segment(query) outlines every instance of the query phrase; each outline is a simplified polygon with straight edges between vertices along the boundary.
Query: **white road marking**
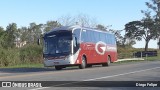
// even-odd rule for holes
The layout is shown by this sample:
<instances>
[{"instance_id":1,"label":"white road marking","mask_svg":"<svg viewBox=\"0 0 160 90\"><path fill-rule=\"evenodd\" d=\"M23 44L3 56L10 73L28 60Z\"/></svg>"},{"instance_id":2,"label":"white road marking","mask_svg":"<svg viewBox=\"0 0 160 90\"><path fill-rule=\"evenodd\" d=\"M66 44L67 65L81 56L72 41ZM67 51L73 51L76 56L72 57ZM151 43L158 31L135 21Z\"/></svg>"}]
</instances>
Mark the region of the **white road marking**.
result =
<instances>
[{"instance_id":1,"label":"white road marking","mask_svg":"<svg viewBox=\"0 0 160 90\"><path fill-rule=\"evenodd\" d=\"M41 87L41 88L29 89L30 90L38 90L50 88L51 87Z\"/></svg>"},{"instance_id":2,"label":"white road marking","mask_svg":"<svg viewBox=\"0 0 160 90\"><path fill-rule=\"evenodd\" d=\"M108 76L97 78L90 79L84 80L82 81L91 81L101 79L102 79L106 78L104 79L109 78L120 76L131 74L141 72L147 71L155 69L159 69L160 67L156 67L154 68L147 69L136 71L125 73L114 75Z\"/></svg>"},{"instance_id":3,"label":"white road marking","mask_svg":"<svg viewBox=\"0 0 160 90\"><path fill-rule=\"evenodd\" d=\"M88 80L76 81L77 82L65 83L65 84L59 84L59 85L55 85L55 86L63 86L63 85L73 84L74 83L84 82L84 81L94 81L94 80L104 79L105 78L106 79L106 78L118 77L118 76L123 76L123 75L133 74L133 73L139 73L139 72L149 71L149 70L159 69L160 67L154 67L154 68L150 68L150 69L138 70L138 71L128 72L128 73L122 73L122 74L110 75L111 76L99 77L99 78L87 79ZM41 89L51 88L51 87L42 87L42 88L29 89L29 90L40 90ZM54 87L54 86L53 87Z\"/></svg>"}]
</instances>

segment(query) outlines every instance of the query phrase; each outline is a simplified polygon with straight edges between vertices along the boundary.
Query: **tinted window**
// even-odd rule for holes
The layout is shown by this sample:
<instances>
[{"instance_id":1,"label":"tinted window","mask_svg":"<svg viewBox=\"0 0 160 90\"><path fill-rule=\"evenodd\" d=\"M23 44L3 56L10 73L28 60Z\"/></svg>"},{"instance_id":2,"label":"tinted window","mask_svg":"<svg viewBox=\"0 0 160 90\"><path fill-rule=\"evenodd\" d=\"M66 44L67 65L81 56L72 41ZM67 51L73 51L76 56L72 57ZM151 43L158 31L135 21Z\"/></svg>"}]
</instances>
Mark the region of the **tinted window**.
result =
<instances>
[{"instance_id":1,"label":"tinted window","mask_svg":"<svg viewBox=\"0 0 160 90\"><path fill-rule=\"evenodd\" d=\"M82 36L82 41L85 42L92 42L96 43L100 41L102 41L106 43L107 44L115 44L115 40L114 35L106 33L100 32L89 30L83 30L82 33L81 38Z\"/></svg>"},{"instance_id":2,"label":"tinted window","mask_svg":"<svg viewBox=\"0 0 160 90\"><path fill-rule=\"evenodd\" d=\"M105 37L105 33L101 33L101 37L100 35L101 39L101 41L105 42L106 41Z\"/></svg>"},{"instance_id":3,"label":"tinted window","mask_svg":"<svg viewBox=\"0 0 160 90\"><path fill-rule=\"evenodd\" d=\"M74 35L77 39L77 42L79 45L80 41L80 29L76 29L76 31L75 29L73 33Z\"/></svg>"},{"instance_id":4,"label":"tinted window","mask_svg":"<svg viewBox=\"0 0 160 90\"><path fill-rule=\"evenodd\" d=\"M95 42L94 37L94 32L92 31L90 31L90 34L91 42Z\"/></svg>"},{"instance_id":5,"label":"tinted window","mask_svg":"<svg viewBox=\"0 0 160 90\"><path fill-rule=\"evenodd\" d=\"M116 44L115 41L116 41L114 35L112 35L112 44L116 45L114 44Z\"/></svg>"},{"instance_id":6,"label":"tinted window","mask_svg":"<svg viewBox=\"0 0 160 90\"><path fill-rule=\"evenodd\" d=\"M83 30L82 33L81 38L82 36L82 41L87 42L93 42L94 40L94 35L93 31L89 30Z\"/></svg>"},{"instance_id":7,"label":"tinted window","mask_svg":"<svg viewBox=\"0 0 160 90\"><path fill-rule=\"evenodd\" d=\"M86 30L83 30L81 36L81 40L82 42L86 42L86 38L87 38L86 34Z\"/></svg>"},{"instance_id":8,"label":"tinted window","mask_svg":"<svg viewBox=\"0 0 160 90\"><path fill-rule=\"evenodd\" d=\"M76 53L78 51L80 44L80 31L82 30L79 29L75 29L77 30L74 30L73 34L74 38L73 36L73 41L74 51L73 49L74 52L72 53Z\"/></svg>"},{"instance_id":9,"label":"tinted window","mask_svg":"<svg viewBox=\"0 0 160 90\"><path fill-rule=\"evenodd\" d=\"M86 42L91 42L90 31L88 30L86 30Z\"/></svg>"},{"instance_id":10,"label":"tinted window","mask_svg":"<svg viewBox=\"0 0 160 90\"><path fill-rule=\"evenodd\" d=\"M87 30L87 42L94 42L94 40L93 31L89 30Z\"/></svg>"},{"instance_id":11,"label":"tinted window","mask_svg":"<svg viewBox=\"0 0 160 90\"><path fill-rule=\"evenodd\" d=\"M94 32L94 41L96 44L99 40L99 33L98 33L94 31L93 34Z\"/></svg>"}]
</instances>

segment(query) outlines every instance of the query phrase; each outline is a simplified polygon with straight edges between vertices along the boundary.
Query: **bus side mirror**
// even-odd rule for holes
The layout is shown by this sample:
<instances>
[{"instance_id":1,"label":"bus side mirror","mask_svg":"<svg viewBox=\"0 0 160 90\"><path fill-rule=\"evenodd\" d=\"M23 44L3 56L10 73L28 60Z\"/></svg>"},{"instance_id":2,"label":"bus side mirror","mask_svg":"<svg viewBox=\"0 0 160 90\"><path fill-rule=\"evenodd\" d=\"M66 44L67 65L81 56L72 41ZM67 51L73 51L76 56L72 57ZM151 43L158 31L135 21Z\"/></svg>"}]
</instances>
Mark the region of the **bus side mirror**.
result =
<instances>
[{"instance_id":1,"label":"bus side mirror","mask_svg":"<svg viewBox=\"0 0 160 90\"><path fill-rule=\"evenodd\" d=\"M40 37L37 41L37 44L40 45L41 41L40 42Z\"/></svg>"},{"instance_id":2,"label":"bus side mirror","mask_svg":"<svg viewBox=\"0 0 160 90\"><path fill-rule=\"evenodd\" d=\"M77 39L78 38L74 37L74 47L77 47Z\"/></svg>"}]
</instances>

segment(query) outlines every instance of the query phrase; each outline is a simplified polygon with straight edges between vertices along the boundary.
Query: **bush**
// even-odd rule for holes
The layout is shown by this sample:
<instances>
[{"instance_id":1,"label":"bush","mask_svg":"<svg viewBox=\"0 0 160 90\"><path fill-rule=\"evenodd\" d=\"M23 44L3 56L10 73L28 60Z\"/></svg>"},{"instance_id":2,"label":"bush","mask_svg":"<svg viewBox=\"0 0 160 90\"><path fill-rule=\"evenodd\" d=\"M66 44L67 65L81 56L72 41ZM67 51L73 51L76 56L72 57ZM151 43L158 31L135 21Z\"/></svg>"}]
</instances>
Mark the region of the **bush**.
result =
<instances>
[{"instance_id":1,"label":"bush","mask_svg":"<svg viewBox=\"0 0 160 90\"><path fill-rule=\"evenodd\" d=\"M42 47L37 45L28 45L20 49L20 59L22 63L42 63L42 58L43 60L42 55Z\"/></svg>"},{"instance_id":2,"label":"bush","mask_svg":"<svg viewBox=\"0 0 160 90\"><path fill-rule=\"evenodd\" d=\"M10 66L18 64L20 64L19 51L18 49L10 49L12 48L6 49L0 48L0 57L1 55L0 60L0 66Z\"/></svg>"},{"instance_id":3,"label":"bush","mask_svg":"<svg viewBox=\"0 0 160 90\"><path fill-rule=\"evenodd\" d=\"M21 48L7 48L7 49L0 47L0 67L12 66L22 64L31 64L38 63L42 63L42 58L43 60L42 55L42 47L37 45L27 45Z\"/></svg>"},{"instance_id":4,"label":"bush","mask_svg":"<svg viewBox=\"0 0 160 90\"><path fill-rule=\"evenodd\" d=\"M120 59L129 58L133 58L133 56L134 58L133 53L140 51L144 51L144 48L138 48L128 47L130 46L126 47L128 46L122 47L123 46L118 46L118 58ZM157 49L150 49L150 48L147 50L151 51L155 51ZM158 53L159 53L159 52L158 51Z\"/></svg>"}]
</instances>

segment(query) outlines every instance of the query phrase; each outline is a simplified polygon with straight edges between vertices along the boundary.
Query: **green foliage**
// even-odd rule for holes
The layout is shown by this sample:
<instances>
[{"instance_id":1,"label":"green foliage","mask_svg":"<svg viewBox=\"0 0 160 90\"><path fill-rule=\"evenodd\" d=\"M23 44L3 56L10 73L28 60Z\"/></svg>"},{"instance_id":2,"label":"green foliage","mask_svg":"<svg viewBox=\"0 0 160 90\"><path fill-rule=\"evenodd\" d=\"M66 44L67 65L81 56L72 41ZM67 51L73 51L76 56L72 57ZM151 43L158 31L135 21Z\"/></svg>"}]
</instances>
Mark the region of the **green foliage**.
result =
<instances>
[{"instance_id":1,"label":"green foliage","mask_svg":"<svg viewBox=\"0 0 160 90\"><path fill-rule=\"evenodd\" d=\"M146 2L146 6L149 8L146 10L142 10L140 11L144 14L144 18L138 21L134 21L130 22L125 25L126 35L127 37L132 38L138 40L142 40L142 38L144 39L146 44L145 45L145 50L146 52L148 48L148 44L151 39L157 39L159 37L160 33L160 10L158 6L160 5L159 0L150 0L150 2Z\"/></svg>"},{"instance_id":2,"label":"green foliage","mask_svg":"<svg viewBox=\"0 0 160 90\"><path fill-rule=\"evenodd\" d=\"M133 56L134 51L135 53L135 49L129 46L118 46L118 51L117 49L118 54L118 58L121 59L128 58L132 58Z\"/></svg>"},{"instance_id":3,"label":"green foliage","mask_svg":"<svg viewBox=\"0 0 160 90\"><path fill-rule=\"evenodd\" d=\"M5 32L3 28L1 26L0 29L0 46L1 48L4 41L4 40L3 37L4 39L4 34Z\"/></svg>"},{"instance_id":4,"label":"green foliage","mask_svg":"<svg viewBox=\"0 0 160 90\"><path fill-rule=\"evenodd\" d=\"M13 48L15 45L15 43L14 43L17 38L19 34L16 32L18 32L17 28L17 24L16 23L13 23L9 24L6 28L6 30L4 30L4 29L0 27L0 46L4 48Z\"/></svg>"},{"instance_id":5,"label":"green foliage","mask_svg":"<svg viewBox=\"0 0 160 90\"><path fill-rule=\"evenodd\" d=\"M148 44L151 39L156 39L158 35L156 32L157 25L155 24L155 20L149 17L150 15L148 16L142 20L140 21L134 21L130 22L125 25L126 35L128 38L135 39L140 41L140 40L144 39L146 43L145 46L145 50L146 52L148 48Z\"/></svg>"},{"instance_id":6,"label":"green foliage","mask_svg":"<svg viewBox=\"0 0 160 90\"><path fill-rule=\"evenodd\" d=\"M20 64L19 53L18 49L14 49L8 48L9 49L0 48L0 57L1 55L0 60L0 66L10 66Z\"/></svg>"},{"instance_id":7,"label":"green foliage","mask_svg":"<svg viewBox=\"0 0 160 90\"><path fill-rule=\"evenodd\" d=\"M34 63L42 63L42 47L37 45L28 45L20 49L20 59L22 63L31 63L29 62Z\"/></svg>"},{"instance_id":8,"label":"green foliage","mask_svg":"<svg viewBox=\"0 0 160 90\"><path fill-rule=\"evenodd\" d=\"M27 35L28 39L27 41L29 41L27 42L34 44L32 43L36 43L38 38L39 38L42 33L42 29L41 31L43 24L38 24L37 26L37 24L33 22L32 24L31 22L27 32L28 36ZM23 35L24 35L24 34L23 33ZM22 37L23 37L23 36L22 35Z\"/></svg>"},{"instance_id":9,"label":"green foliage","mask_svg":"<svg viewBox=\"0 0 160 90\"><path fill-rule=\"evenodd\" d=\"M60 24L58 22L54 21L48 21L46 25L42 24L30 23L30 25L29 27L25 27L17 28L17 24L16 23L12 23L7 26L5 31L1 26L0 29L0 67L12 66L24 64L33 64L42 63L42 46L35 45L37 44L37 42L38 38L42 38L42 31L46 29L50 29L54 27L54 28L60 26ZM27 43L26 45L21 47L22 48L16 48L15 46L17 42L17 45L22 45L24 41Z\"/></svg>"},{"instance_id":10,"label":"green foliage","mask_svg":"<svg viewBox=\"0 0 160 90\"><path fill-rule=\"evenodd\" d=\"M47 23L43 26L45 26L44 31L45 32L47 32L53 29L53 28L60 27L62 25L56 21L47 21Z\"/></svg>"},{"instance_id":11,"label":"green foliage","mask_svg":"<svg viewBox=\"0 0 160 90\"><path fill-rule=\"evenodd\" d=\"M145 60L149 61L153 61L160 60L160 50L158 50L158 56L152 57L144 57Z\"/></svg>"},{"instance_id":12,"label":"green foliage","mask_svg":"<svg viewBox=\"0 0 160 90\"><path fill-rule=\"evenodd\" d=\"M134 48L130 46L118 46L118 59L130 58L134 58L133 53L140 51L144 51L144 48ZM160 57L160 51L158 51L158 55L159 56L155 58L160 59L158 57ZM150 49L150 48L147 50L154 51L158 49Z\"/></svg>"},{"instance_id":13,"label":"green foliage","mask_svg":"<svg viewBox=\"0 0 160 90\"><path fill-rule=\"evenodd\" d=\"M1 26L0 28L0 33L3 32L4 32L4 30Z\"/></svg>"},{"instance_id":14,"label":"green foliage","mask_svg":"<svg viewBox=\"0 0 160 90\"><path fill-rule=\"evenodd\" d=\"M107 31L107 28L104 26L100 24L99 24L95 27L98 29L103 31Z\"/></svg>"},{"instance_id":15,"label":"green foliage","mask_svg":"<svg viewBox=\"0 0 160 90\"><path fill-rule=\"evenodd\" d=\"M24 64L33 64L38 63L36 64L41 63L42 63L42 47L37 45L28 45L26 46L25 46L19 49L17 48L10 48L4 49L6 48L0 48L0 57L1 55L0 60L0 67L12 66Z\"/></svg>"}]
</instances>

